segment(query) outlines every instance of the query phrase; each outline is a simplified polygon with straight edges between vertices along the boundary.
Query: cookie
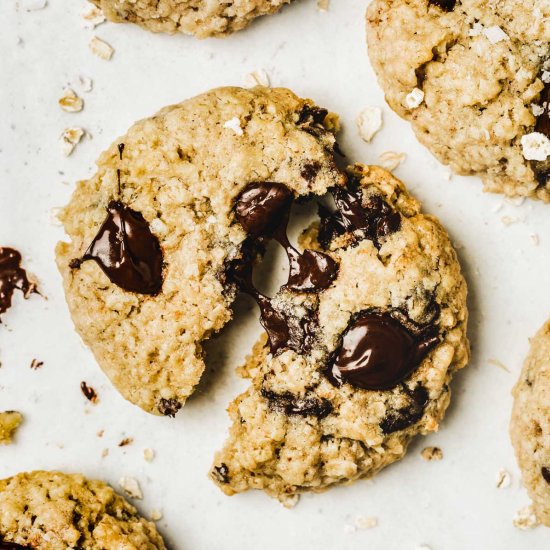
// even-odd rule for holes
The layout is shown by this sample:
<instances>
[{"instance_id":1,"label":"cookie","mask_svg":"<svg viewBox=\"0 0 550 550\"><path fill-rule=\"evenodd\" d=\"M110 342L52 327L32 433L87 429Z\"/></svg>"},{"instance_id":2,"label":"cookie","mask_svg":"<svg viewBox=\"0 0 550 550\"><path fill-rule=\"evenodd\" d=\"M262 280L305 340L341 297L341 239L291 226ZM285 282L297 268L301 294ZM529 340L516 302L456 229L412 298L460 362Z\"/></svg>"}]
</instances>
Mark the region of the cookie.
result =
<instances>
[{"instance_id":1,"label":"cookie","mask_svg":"<svg viewBox=\"0 0 550 550\"><path fill-rule=\"evenodd\" d=\"M442 162L449 165L455 173L481 176L487 191L550 201L550 5L547 0L503 0L496 2L472 0L374 0L367 10L367 34L370 59L390 107L402 117L410 121L419 140Z\"/></svg>"},{"instance_id":2,"label":"cookie","mask_svg":"<svg viewBox=\"0 0 550 550\"><path fill-rule=\"evenodd\" d=\"M188 0L129 0L90 0L97 6L102 9L107 19L116 22L129 22L137 24L154 32L161 32L172 33L180 32L202 38L213 36L223 37L246 27L257 17L277 12L292 0L240 0L214 1L200 0L196 1Z\"/></svg>"},{"instance_id":3,"label":"cookie","mask_svg":"<svg viewBox=\"0 0 550 550\"><path fill-rule=\"evenodd\" d=\"M121 395L150 413L174 416L194 389L205 367L201 343L219 330L231 319L231 305L237 293L236 283L227 279L227 266L245 254L260 253L242 245L250 240L234 211L235 198L251 183L277 181L287 193L281 200L324 194L330 188L341 184L344 178L334 161L336 118L310 101L299 98L288 90L258 87L254 89L220 88L167 108L151 118L139 122L99 157L97 174L78 184L70 202L60 217L72 242L57 245L57 262L63 277L66 298L77 330ZM324 261L325 255L308 254L306 262Z\"/></svg>"},{"instance_id":4,"label":"cookie","mask_svg":"<svg viewBox=\"0 0 550 550\"><path fill-rule=\"evenodd\" d=\"M531 342L531 347L518 381L513 390L514 403L511 417L510 434L522 475L523 483L532 499L536 515L543 524L550 527L550 320L538 332Z\"/></svg>"},{"instance_id":5,"label":"cookie","mask_svg":"<svg viewBox=\"0 0 550 550\"><path fill-rule=\"evenodd\" d=\"M0 412L0 445L8 445L12 443L12 439L18 428L22 422L23 418L22 414L16 411L6 411L4 412Z\"/></svg>"},{"instance_id":6,"label":"cookie","mask_svg":"<svg viewBox=\"0 0 550 550\"><path fill-rule=\"evenodd\" d=\"M289 282L268 302L278 315L265 308L265 297L258 296L251 285L251 264L239 259L229 272L241 289L258 299L266 334L256 345L240 373L250 379L250 387L228 407L232 425L225 447L216 455L210 476L228 496L249 489L261 489L290 506L298 494L373 476L383 467L403 457L413 436L437 430L450 400L450 381L455 371L465 366L468 358L466 288L454 250L445 231L434 217L422 213L418 202L409 195L404 185L383 168L356 165L348 167L345 184L331 189L337 210L320 207L320 221L304 234L301 246L329 257L334 268L330 282L325 276L306 277L308 285L298 288L291 254ZM279 239L287 216L272 197L273 208L268 208L266 200L254 202L253 185L237 199L235 209L253 244L258 235ZM263 232L254 224L255 219L262 220Z\"/></svg>"},{"instance_id":7,"label":"cookie","mask_svg":"<svg viewBox=\"0 0 550 550\"><path fill-rule=\"evenodd\" d=\"M61 550L75 548L90 550L164 550L165 545L154 524L140 517L135 509L107 485L100 481L88 480L81 475L41 471L22 473L8 479L0 480L0 548L30 548L40 550Z\"/></svg>"}]
</instances>

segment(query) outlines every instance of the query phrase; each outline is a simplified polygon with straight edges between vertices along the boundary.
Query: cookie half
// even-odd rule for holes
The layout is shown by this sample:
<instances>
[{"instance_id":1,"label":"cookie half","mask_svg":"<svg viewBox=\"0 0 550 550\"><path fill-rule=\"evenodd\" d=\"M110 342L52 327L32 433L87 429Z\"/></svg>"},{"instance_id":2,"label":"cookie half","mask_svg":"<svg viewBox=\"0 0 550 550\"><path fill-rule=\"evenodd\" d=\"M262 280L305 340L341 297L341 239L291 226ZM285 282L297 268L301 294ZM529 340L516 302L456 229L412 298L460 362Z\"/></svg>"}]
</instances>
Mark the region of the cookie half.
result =
<instances>
[{"instance_id":1,"label":"cookie half","mask_svg":"<svg viewBox=\"0 0 550 550\"><path fill-rule=\"evenodd\" d=\"M154 32L176 33L180 32L202 38L212 36L223 37L246 27L257 17L277 12L292 0L229 0L223 1L191 0L131 0L89 0L102 9L107 19L116 22L127 22L134 23Z\"/></svg>"},{"instance_id":2,"label":"cookie half","mask_svg":"<svg viewBox=\"0 0 550 550\"><path fill-rule=\"evenodd\" d=\"M475 174L481 177L487 191L550 201L550 5L547 0L505 0L493 3L476 0L374 0L367 10L367 34L370 59L390 107L404 118L410 121L418 138L433 154L459 174Z\"/></svg>"},{"instance_id":3,"label":"cookie half","mask_svg":"<svg viewBox=\"0 0 550 550\"><path fill-rule=\"evenodd\" d=\"M148 412L173 416L193 391L205 367L200 343L223 327L231 319L231 306L237 291L235 283L227 279L227 266L244 254L259 254L261 250L242 249L249 236L235 216L234 201L252 183L276 181L288 191L282 198L281 207L294 198L325 194L329 188L340 185L345 178L334 163L336 119L327 111L285 89L251 88L220 88L167 108L135 125L100 157L95 176L78 184L70 202L60 216L71 241L57 246L57 261L63 280L67 300L76 329L95 355L97 361L123 396Z\"/></svg>"},{"instance_id":4,"label":"cookie half","mask_svg":"<svg viewBox=\"0 0 550 550\"><path fill-rule=\"evenodd\" d=\"M302 247L329 256L338 269L334 280L313 292L290 290L287 283L271 301L293 327L283 345L279 345L279 333L261 307L267 334L256 346L241 372L252 381L249 388L228 407L232 425L226 445L216 456L210 476L228 496L249 489L260 489L290 505L299 492L320 490L370 476L403 456L413 436L437 430L450 400L451 375L466 364L468 358L466 288L454 250L447 235L436 218L422 213L418 202L409 195L404 185L386 170L357 164L348 168L345 184L332 190L337 209L320 208L321 222L305 233ZM246 277L237 277L242 289L250 293ZM248 197L245 193L236 203L237 210ZM289 282L294 273L291 259Z\"/></svg>"},{"instance_id":5,"label":"cookie half","mask_svg":"<svg viewBox=\"0 0 550 550\"><path fill-rule=\"evenodd\" d=\"M510 427L510 434L522 475L523 483L532 499L536 515L543 524L550 527L550 320L537 333L531 341L531 347L525 362L519 379L513 390L514 402Z\"/></svg>"},{"instance_id":6,"label":"cookie half","mask_svg":"<svg viewBox=\"0 0 550 550\"><path fill-rule=\"evenodd\" d=\"M154 524L140 517L135 509L103 482L88 480L80 475L41 471L20 474L0 481L0 548L15 549L24 548L42 550L63 550L73 548L93 550L165 550L165 545Z\"/></svg>"}]
</instances>

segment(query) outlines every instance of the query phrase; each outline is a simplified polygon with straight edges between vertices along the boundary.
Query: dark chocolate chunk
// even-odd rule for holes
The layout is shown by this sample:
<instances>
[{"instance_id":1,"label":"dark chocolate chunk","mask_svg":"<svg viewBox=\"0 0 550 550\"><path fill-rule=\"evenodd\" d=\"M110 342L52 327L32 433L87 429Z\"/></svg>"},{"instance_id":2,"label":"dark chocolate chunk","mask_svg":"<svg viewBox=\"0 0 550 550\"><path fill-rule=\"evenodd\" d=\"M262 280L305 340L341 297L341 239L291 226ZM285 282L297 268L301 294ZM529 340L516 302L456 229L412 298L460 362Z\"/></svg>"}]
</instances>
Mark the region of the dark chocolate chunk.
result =
<instances>
[{"instance_id":1,"label":"dark chocolate chunk","mask_svg":"<svg viewBox=\"0 0 550 550\"><path fill-rule=\"evenodd\" d=\"M181 409L182 405L177 399L173 398L167 399L161 398L158 405L158 409L160 413L164 416L175 417L176 413Z\"/></svg>"},{"instance_id":2,"label":"dark chocolate chunk","mask_svg":"<svg viewBox=\"0 0 550 550\"><path fill-rule=\"evenodd\" d=\"M80 386L81 390L84 395L90 402L95 403L97 402L98 398L96 391L84 381L82 381Z\"/></svg>"},{"instance_id":3,"label":"dark chocolate chunk","mask_svg":"<svg viewBox=\"0 0 550 550\"><path fill-rule=\"evenodd\" d=\"M225 463L221 463L220 466L216 466L213 468L212 475L218 482L226 484L229 483L229 471L227 466Z\"/></svg>"},{"instance_id":4,"label":"dark chocolate chunk","mask_svg":"<svg viewBox=\"0 0 550 550\"><path fill-rule=\"evenodd\" d=\"M541 133L550 139L550 83L547 83L541 95L539 102L544 111L538 116L534 131ZM532 161L532 166L536 176L538 183L542 186L550 185L550 158L545 161Z\"/></svg>"},{"instance_id":5,"label":"dark chocolate chunk","mask_svg":"<svg viewBox=\"0 0 550 550\"><path fill-rule=\"evenodd\" d=\"M440 341L434 326L430 326L415 334L391 314L372 311L363 313L353 319L343 335L341 344L334 357L329 375L337 384L348 383L363 389L381 391L394 388L414 371L432 348Z\"/></svg>"},{"instance_id":6,"label":"dark chocolate chunk","mask_svg":"<svg viewBox=\"0 0 550 550\"><path fill-rule=\"evenodd\" d=\"M307 182L312 183L317 176L321 167L320 163L317 161L308 162L304 163L301 169L301 175Z\"/></svg>"},{"instance_id":7,"label":"dark chocolate chunk","mask_svg":"<svg viewBox=\"0 0 550 550\"><path fill-rule=\"evenodd\" d=\"M163 258L161 248L157 238L153 234L142 215L126 206L119 201L110 201L107 210L108 214L97 234L81 259L74 259L70 264L72 268L79 268L83 261L94 260L114 284L126 290L138 293L154 295L161 291L162 285L162 276Z\"/></svg>"},{"instance_id":8,"label":"dark chocolate chunk","mask_svg":"<svg viewBox=\"0 0 550 550\"><path fill-rule=\"evenodd\" d=\"M315 106L308 105L304 105L304 106L299 114L298 120L298 124L311 123L319 125L322 125L325 119L328 114L328 110Z\"/></svg>"},{"instance_id":9,"label":"dark chocolate chunk","mask_svg":"<svg viewBox=\"0 0 550 550\"><path fill-rule=\"evenodd\" d=\"M322 247L326 249L329 248L331 241L336 237L345 233L347 231L339 211L332 212L320 203L318 206L318 214L320 219L320 223L318 235L318 240Z\"/></svg>"},{"instance_id":10,"label":"dark chocolate chunk","mask_svg":"<svg viewBox=\"0 0 550 550\"><path fill-rule=\"evenodd\" d=\"M262 388L261 393L264 398L268 401L271 408L276 411L281 412L287 415L312 416L321 419L329 415L333 409L331 402L327 399L314 396L299 397L287 392L280 394Z\"/></svg>"},{"instance_id":11,"label":"dark chocolate chunk","mask_svg":"<svg viewBox=\"0 0 550 550\"><path fill-rule=\"evenodd\" d=\"M541 469L541 473L545 481L549 484L550 484L550 468L548 467L542 467Z\"/></svg>"},{"instance_id":12,"label":"dark chocolate chunk","mask_svg":"<svg viewBox=\"0 0 550 550\"><path fill-rule=\"evenodd\" d=\"M388 434L405 429L419 421L423 416L425 407L428 402L428 393L424 386L419 384L411 391L403 384L403 388L408 397L409 403L405 406L393 411L388 411L380 424L381 429L384 434Z\"/></svg>"},{"instance_id":13,"label":"dark chocolate chunk","mask_svg":"<svg viewBox=\"0 0 550 550\"><path fill-rule=\"evenodd\" d=\"M429 5L434 5L447 12L452 12L454 9L456 5L456 0L429 0Z\"/></svg>"},{"instance_id":14,"label":"dark chocolate chunk","mask_svg":"<svg viewBox=\"0 0 550 550\"><path fill-rule=\"evenodd\" d=\"M338 263L328 255L323 253L311 250L306 250L301 254L286 241L285 249L286 249L290 264L290 268L288 281L285 285L286 288L298 291L307 292L313 292L328 288L338 273Z\"/></svg>"},{"instance_id":15,"label":"dark chocolate chunk","mask_svg":"<svg viewBox=\"0 0 550 550\"><path fill-rule=\"evenodd\" d=\"M37 293L36 285L29 281L26 271L21 266L21 255L17 250L5 247L0 247L0 315L6 312L11 305L13 294L16 289L20 290L26 298L33 292Z\"/></svg>"}]
</instances>

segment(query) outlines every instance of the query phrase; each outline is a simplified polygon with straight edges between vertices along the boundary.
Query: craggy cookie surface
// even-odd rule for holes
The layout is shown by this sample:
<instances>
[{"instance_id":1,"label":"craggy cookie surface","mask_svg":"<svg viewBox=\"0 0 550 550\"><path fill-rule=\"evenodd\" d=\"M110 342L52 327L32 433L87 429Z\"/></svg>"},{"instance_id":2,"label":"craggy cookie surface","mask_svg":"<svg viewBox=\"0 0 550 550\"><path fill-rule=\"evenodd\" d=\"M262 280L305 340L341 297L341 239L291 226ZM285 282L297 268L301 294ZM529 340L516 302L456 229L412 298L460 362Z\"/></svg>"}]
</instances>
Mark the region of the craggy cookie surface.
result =
<instances>
[{"instance_id":1,"label":"craggy cookie surface","mask_svg":"<svg viewBox=\"0 0 550 550\"><path fill-rule=\"evenodd\" d=\"M493 1L471 0L373 0L367 11L367 32L370 58L389 104L398 114L411 122L419 140L441 160L459 174L480 174L488 191L503 193L510 196L528 196L550 201L550 113L548 104L550 97L550 3L546 0L507 0Z\"/></svg>"},{"instance_id":2,"label":"craggy cookie surface","mask_svg":"<svg viewBox=\"0 0 550 550\"><path fill-rule=\"evenodd\" d=\"M166 548L154 524L140 517L135 509L103 482L87 480L82 475L69 475L57 472L36 471L29 473L22 473L8 479L0 480L0 548L25 548L41 550L61 550L75 548L86 550L162 550Z\"/></svg>"},{"instance_id":3,"label":"craggy cookie surface","mask_svg":"<svg viewBox=\"0 0 550 550\"><path fill-rule=\"evenodd\" d=\"M230 404L229 413L233 423L224 449L216 457L210 476L227 495L254 488L260 489L290 505L297 493L325 488L369 476L403 456L412 436L436 430L450 401L449 383L454 372L464 366L468 359L466 289L456 255L444 230L435 218L422 214L418 202L408 194L403 184L381 168L356 165L348 169L347 184L331 190L338 210L320 209L321 225L306 232L301 245L330 257L335 267L331 281L318 277L316 287L303 291L290 287L294 269L291 255L289 281L270 302L284 316L291 328L282 340L260 298L259 303L267 336L258 343L241 372L252 381L249 389ZM246 266L240 265L234 270L241 289L253 295ZM249 194L244 193L235 205L249 214L242 222L250 228L255 225L247 222L254 211ZM273 220L284 219L275 203ZM264 201L261 219L270 218ZM268 231L277 238L277 221Z\"/></svg>"},{"instance_id":4,"label":"craggy cookie surface","mask_svg":"<svg viewBox=\"0 0 550 550\"><path fill-rule=\"evenodd\" d=\"M533 501L535 512L541 522L550 528L550 321L548 321L533 338L530 351L524 365L519 379L513 391L514 401L510 431L518 462L522 473L523 483Z\"/></svg>"},{"instance_id":5,"label":"craggy cookie surface","mask_svg":"<svg viewBox=\"0 0 550 550\"><path fill-rule=\"evenodd\" d=\"M90 0L102 9L108 19L117 22L128 22L135 23L155 32L165 32L170 33L181 32L203 38L210 36L224 36L248 26L256 17L277 12L290 0L175 0Z\"/></svg>"},{"instance_id":6,"label":"craggy cookie surface","mask_svg":"<svg viewBox=\"0 0 550 550\"><path fill-rule=\"evenodd\" d=\"M227 282L226 270L232 259L240 257L247 235L234 213L234 200L250 183L274 181L284 185L292 196L321 195L344 180L333 161L335 119L324 110L284 89L257 89L225 88L214 90L159 112L156 116L137 123L99 158L97 172L91 179L79 183L70 202L61 216L71 242L58 244L57 259L64 282L66 296L75 327L122 395L148 412L173 416L192 392L204 369L201 342L222 327L231 317L230 306L236 294L235 285Z\"/></svg>"}]
</instances>

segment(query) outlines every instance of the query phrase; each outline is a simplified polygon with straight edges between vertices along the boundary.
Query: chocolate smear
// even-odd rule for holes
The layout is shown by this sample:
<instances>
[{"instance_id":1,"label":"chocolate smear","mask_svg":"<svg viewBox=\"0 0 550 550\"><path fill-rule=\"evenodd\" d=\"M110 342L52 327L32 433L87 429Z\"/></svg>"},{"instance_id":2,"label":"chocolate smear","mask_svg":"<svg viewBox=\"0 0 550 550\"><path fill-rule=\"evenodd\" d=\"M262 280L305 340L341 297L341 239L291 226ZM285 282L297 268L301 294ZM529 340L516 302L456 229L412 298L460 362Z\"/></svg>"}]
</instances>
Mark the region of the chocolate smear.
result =
<instances>
[{"instance_id":1,"label":"chocolate smear","mask_svg":"<svg viewBox=\"0 0 550 550\"><path fill-rule=\"evenodd\" d=\"M362 389L379 391L392 389L411 374L419 365L429 352L439 341L435 328L430 326L415 334L391 314L372 311L363 313L351 321L343 336L341 344L334 357L328 377L338 384L348 383Z\"/></svg>"},{"instance_id":2,"label":"chocolate smear","mask_svg":"<svg viewBox=\"0 0 550 550\"><path fill-rule=\"evenodd\" d=\"M422 417L429 398L428 393L424 386L419 384L412 391L405 385L403 385L403 390L409 400L407 405L396 410L389 410L386 415L379 425L384 435L405 429L419 421Z\"/></svg>"},{"instance_id":3,"label":"chocolate smear","mask_svg":"<svg viewBox=\"0 0 550 550\"><path fill-rule=\"evenodd\" d=\"M32 293L38 293L36 289L36 285L29 280L26 272L21 266L21 255L16 249L5 247L0 247L0 315L4 313L11 307L13 294L16 289L20 290L26 299Z\"/></svg>"},{"instance_id":4,"label":"chocolate smear","mask_svg":"<svg viewBox=\"0 0 550 550\"><path fill-rule=\"evenodd\" d=\"M112 282L125 290L142 294L154 295L159 293L162 287L162 276L163 258L161 248L157 238L153 235L148 224L140 213L133 210L119 201L111 201L107 208L107 217L100 228L96 236L82 257L71 262L70 267L74 269L79 268L84 261L94 260Z\"/></svg>"},{"instance_id":5,"label":"chocolate smear","mask_svg":"<svg viewBox=\"0 0 550 550\"><path fill-rule=\"evenodd\" d=\"M264 398L268 401L271 408L276 411L281 412L287 415L312 416L321 419L329 415L332 411L333 407L331 403L328 399L311 396L300 397L287 392L281 394L262 388L261 393Z\"/></svg>"}]
</instances>

